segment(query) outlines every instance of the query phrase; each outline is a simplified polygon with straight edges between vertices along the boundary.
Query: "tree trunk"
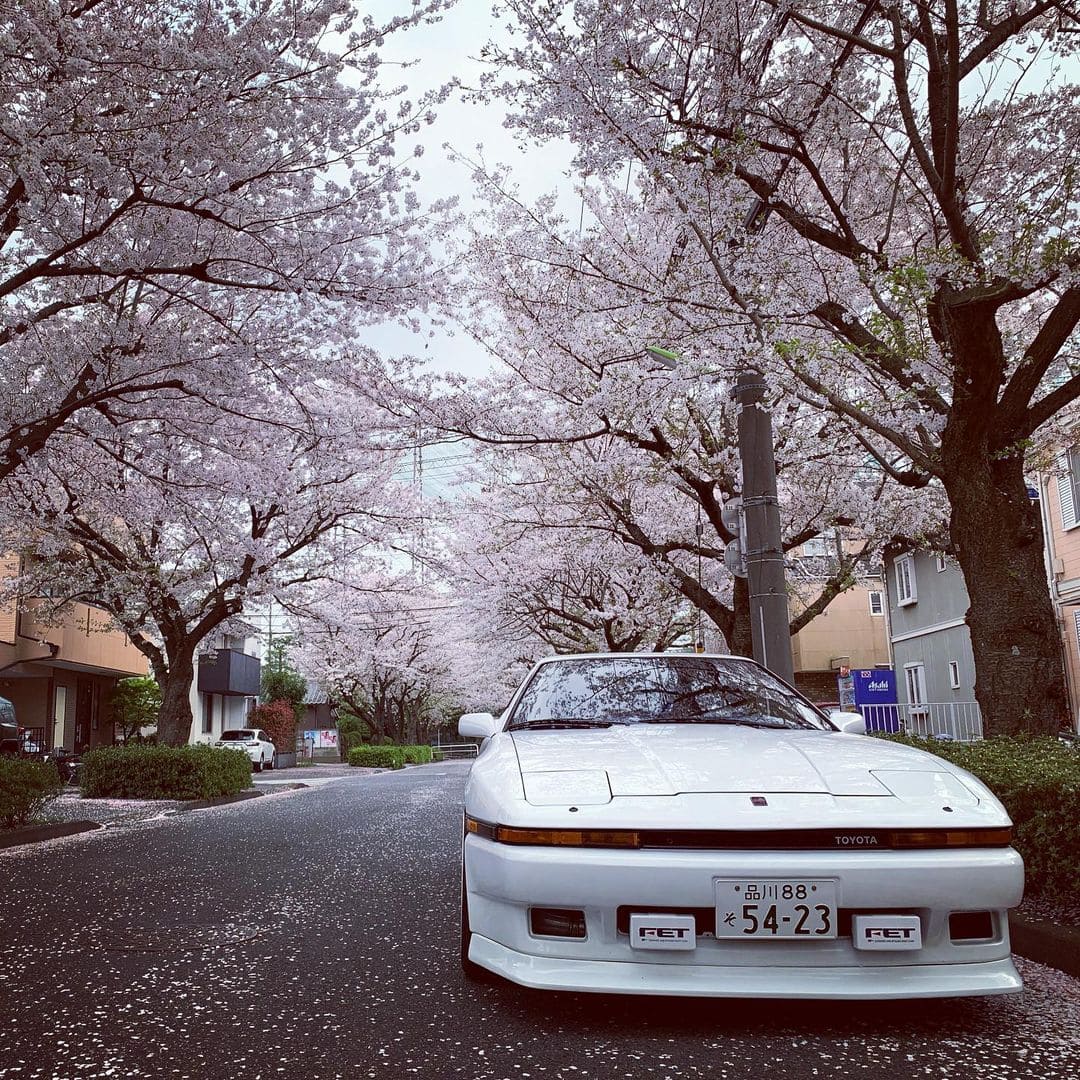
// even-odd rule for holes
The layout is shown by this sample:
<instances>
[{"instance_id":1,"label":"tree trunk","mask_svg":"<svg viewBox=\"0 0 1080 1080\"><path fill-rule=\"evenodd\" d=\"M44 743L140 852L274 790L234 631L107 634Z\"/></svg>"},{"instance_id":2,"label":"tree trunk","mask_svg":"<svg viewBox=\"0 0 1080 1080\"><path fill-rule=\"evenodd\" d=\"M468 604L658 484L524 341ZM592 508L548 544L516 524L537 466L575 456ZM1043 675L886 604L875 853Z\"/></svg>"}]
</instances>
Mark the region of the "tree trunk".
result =
<instances>
[{"instance_id":1,"label":"tree trunk","mask_svg":"<svg viewBox=\"0 0 1080 1080\"><path fill-rule=\"evenodd\" d=\"M729 654L748 657L753 657L753 644L750 613L749 584L747 579L736 577L733 581L732 606L732 617L727 637Z\"/></svg>"},{"instance_id":2,"label":"tree trunk","mask_svg":"<svg viewBox=\"0 0 1080 1080\"><path fill-rule=\"evenodd\" d=\"M193 719L190 701L190 694L195 673L193 649L182 647L168 653L168 671L157 676L161 687L162 700L158 719L157 740L159 744L171 746L183 746L189 741Z\"/></svg>"},{"instance_id":3,"label":"tree trunk","mask_svg":"<svg viewBox=\"0 0 1080 1080\"><path fill-rule=\"evenodd\" d=\"M951 536L971 600L967 615L977 676L975 694L981 709L984 735L1053 734L1068 722L1068 706L1061 655L1061 640L1047 583L1040 516L1037 507L1027 495L1022 453L996 457L963 439L947 437L943 440L943 473L951 507Z\"/></svg>"}]
</instances>

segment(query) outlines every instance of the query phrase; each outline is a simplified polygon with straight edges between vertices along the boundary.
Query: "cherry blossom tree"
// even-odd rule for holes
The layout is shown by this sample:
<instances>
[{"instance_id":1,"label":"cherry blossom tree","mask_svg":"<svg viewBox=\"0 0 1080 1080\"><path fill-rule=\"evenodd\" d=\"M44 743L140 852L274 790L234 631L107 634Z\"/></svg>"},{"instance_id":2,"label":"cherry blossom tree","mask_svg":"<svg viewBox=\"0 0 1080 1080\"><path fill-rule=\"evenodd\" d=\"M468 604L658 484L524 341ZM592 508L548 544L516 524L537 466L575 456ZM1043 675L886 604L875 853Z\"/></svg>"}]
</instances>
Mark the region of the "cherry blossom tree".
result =
<instances>
[{"instance_id":1,"label":"cherry blossom tree","mask_svg":"<svg viewBox=\"0 0 1080 1080\"><path fill-rule=\"evenodd\" d=\"M396 317L417 304L428 276L428 254L418 232L426 220L411 189L416 170L398 146L430 118L438 93L413 102L385 79L379 49L387 36L435 19L450 0L422 0L382 25L342 0L23 0L7 7L0 29L4 79L0 80L0 478L13 474L77 417L80 428L107 432L185 394L228 404L260 352L261 311L267 296L277 299L277 317L302 325L318 305L335 307L338 339L349 339L366 322ZM273 374L283 384L297 366L319 362L318 339Z\"/></svg>"},{"instance_id":2,"label":"cherry blossom tree","mask_svg":"<svg viewBox=\"0 0 1080 1080\"><path fill-rule=\"evenodd\" d=\"M319 683L337 702L366 726L368 736L401 744L424 743L471 704L494 707L490 696L497 667L490 652L483 652L469 639L467 628L456 614L456 605L446 594L426 588L409 575L384 566L370 568L333 587L308 589L294 606L299 618L299 638L293 654L296 664Z\"/></svg>"},{"instance_id":3,"label":"cherry blossom tree","mask_svg":"<svg viewBox=\"0 0 1080 1080\"><path fill-rule=\"evenodd\" d=\"M746 584L723 569L724 550L734 537L720 511L740 489L735 410L728 394L733 359L757 356L723 294L704 275L696 286L692 315L673 305L683 282L671 280L683 231L682 220L603 183L582 189L582 217L569 223L548 203L525 208L498 176L478 171L489 206L457 260L468 274L468 289L455 300L455 314L501 363L488 379L428 386L413 398L418 416L437 429L466 436L492 461L492 476L509 478L491 498L493 516L498 499L508 500L520 522L583 536L602 528L708 617L733 652L750 653ZM793 634L822 613L836 596L856 583L859 563L896 537L915 537L934 530L941 520L940 488L927 484L906 495L870 450L815 405L788 393L778 404L778 455L787 552L834 528L858 525L859 542L842 545L814 596L802 596L790 626ZM644 345L656 341L676 344L685 359L673 372L647 358Z\"/></svg>"},{"instance_id":4,"label":"cherry blossom tree","mask_svg":"<svg viewBox=\"0 0 1080 1080\"><path fill-rule=\"evenodd\" d=\"M512 48L492 51L494 86L518 105L515 122L534 135L570 137L580 147L579 168L590 176L622 175L631 161L685 228L672 275L664 277L669 304L693 317L701 278L712 278L704 296L724 296L763 364L804 400L832 415L902 485L941 484L950 502L950 537L971 597L968 617L978 677L976 690L987 732L1055 731L1066 716L1058 631L1046 589L1039 515L1027 494L1028 451L1034 437L1080 394L1074 354L1080 310L1076 242L1078 109L1071 11L1053 0L876 3L860 0L801 3L646 0L633 6L581 0L567 6L506 0L520 33Z\"/></svg>"},{"instance_id":5,"label":"cherry blossom tree","mask_svg":"<svg viewBox=\"0 0 1080 1080\"><path fill-rule=\"evenodd\" d=\"M515 476L466 497L456 505L449 523L449 540L441 559L460 608L488 642L513 643L515 655L524 662L554 652L663 650L688 637L694 624L689 605L647 557L600 526L595 510L581 517L575 504L564 500L568 489L537 463L527 471L516 454Z\"/></svg>"},{"instance_id":6,"label":"cherry blossom tree","mask_svg":"<svg viewBox=\"0 0 1080 1080\"><path fill-rule=\"evenodd\" d=\"M382 429L377 417L342 395L339 387L313 385L301 399L294 394L237 402L234 412L200 410L194 397L174 404L184 412L167 422L118 427L112 438L58 432L49 449L8 480L23 509L18 528L9 529L5 546L32 556L22 589L29 596L43 583L56 604L78 596L102 605L147 658L163 693L157 739L173 746L187 741L192 720L189 697L196 651L209 635L254 602L321 580L336 580L340 568L378 545L388 532L400 532L410 518L409 497L392 478L398 455L395 432Z\"/></svg>"}]
</instances>

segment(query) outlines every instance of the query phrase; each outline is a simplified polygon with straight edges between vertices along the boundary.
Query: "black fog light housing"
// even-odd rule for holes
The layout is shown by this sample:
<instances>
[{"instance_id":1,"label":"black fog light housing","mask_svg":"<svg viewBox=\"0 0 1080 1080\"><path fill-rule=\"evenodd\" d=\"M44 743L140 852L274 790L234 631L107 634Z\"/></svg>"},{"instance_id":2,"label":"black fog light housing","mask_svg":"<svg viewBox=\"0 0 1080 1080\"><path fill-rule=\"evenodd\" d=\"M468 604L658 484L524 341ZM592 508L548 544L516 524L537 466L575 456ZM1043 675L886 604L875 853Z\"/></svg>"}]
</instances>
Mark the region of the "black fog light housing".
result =
<instances>
[{"instance_id":1,"label":"black fog light housing","mask_svg":"<svg viewBox=\"0 0 1080 1080\"><path fill-rule=\"evenodd\" d=\"M949 919L950 939L954 942L977 941L993 940L995 936L993 917L990 911L951 912Z\"/></svg>"},{"instance_id":2,"label":"black fog light housing","mask_svg":"<svg viewBox=\"0 0 1080 1080\"><path fill-rule=\"evenodd\" d=\"M531 933L536 936L572 938L586 938L585 916L583 910L571 909L533 908L530 911L530 923Z\"/></svg>"}]
</instances>

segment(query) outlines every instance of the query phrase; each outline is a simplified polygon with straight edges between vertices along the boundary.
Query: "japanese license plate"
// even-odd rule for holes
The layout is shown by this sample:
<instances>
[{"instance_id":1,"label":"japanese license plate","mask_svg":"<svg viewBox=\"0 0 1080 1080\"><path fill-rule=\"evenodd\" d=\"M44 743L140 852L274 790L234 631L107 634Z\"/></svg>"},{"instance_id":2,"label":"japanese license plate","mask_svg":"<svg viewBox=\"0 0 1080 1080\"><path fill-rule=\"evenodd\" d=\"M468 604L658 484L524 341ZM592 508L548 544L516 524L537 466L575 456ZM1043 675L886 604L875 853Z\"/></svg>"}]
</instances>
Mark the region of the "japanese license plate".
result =
<instances>
[{"instance_id":1,"label":"japanese license plate","mask_svg":"<svg viewBox=\"0 0 1080 1080\"><path fill-rule=\"evenodd\" d=\"M837 938L836 882L824 879L716 879L716 937L722 939L794 939L817 940Z\"/></svg>"}]
</instances>

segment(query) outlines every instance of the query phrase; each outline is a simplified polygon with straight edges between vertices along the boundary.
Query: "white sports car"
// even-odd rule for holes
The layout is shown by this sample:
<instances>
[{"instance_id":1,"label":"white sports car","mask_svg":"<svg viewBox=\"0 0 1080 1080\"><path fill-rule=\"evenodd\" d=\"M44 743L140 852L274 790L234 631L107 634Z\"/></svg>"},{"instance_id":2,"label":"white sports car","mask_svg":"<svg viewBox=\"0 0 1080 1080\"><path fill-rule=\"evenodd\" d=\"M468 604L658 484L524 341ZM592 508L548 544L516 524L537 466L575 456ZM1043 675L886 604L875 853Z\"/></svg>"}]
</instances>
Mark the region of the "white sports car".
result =
<instances>
[{"instance_id":1,"label":"white sports car","mask_svg":"<svg viewBox=\"0 0 1080 1080\"><path fill-rule=\"evenodd\" d=\"M462 963L467 975L485 978L489 972L537 988L617 993L838 999L938 997L1016 993L1022 986L1010 954L1007 911L1021 900L1024 866L1011 844L1011 821L994 795L976 778L928 753L865 736L859 714L824 715L792 689L750 660L732 657L664 654L598 654L547 658L533 669L502 716L469 713L459 724L461 735L485 740L467 783L462 868Z\"/></svg>"}]
</instances>

